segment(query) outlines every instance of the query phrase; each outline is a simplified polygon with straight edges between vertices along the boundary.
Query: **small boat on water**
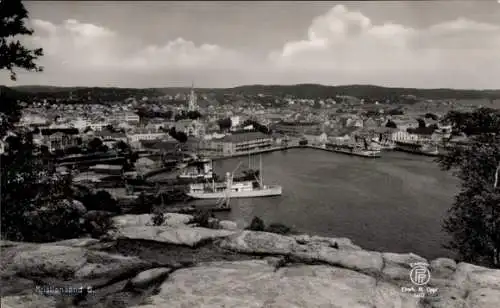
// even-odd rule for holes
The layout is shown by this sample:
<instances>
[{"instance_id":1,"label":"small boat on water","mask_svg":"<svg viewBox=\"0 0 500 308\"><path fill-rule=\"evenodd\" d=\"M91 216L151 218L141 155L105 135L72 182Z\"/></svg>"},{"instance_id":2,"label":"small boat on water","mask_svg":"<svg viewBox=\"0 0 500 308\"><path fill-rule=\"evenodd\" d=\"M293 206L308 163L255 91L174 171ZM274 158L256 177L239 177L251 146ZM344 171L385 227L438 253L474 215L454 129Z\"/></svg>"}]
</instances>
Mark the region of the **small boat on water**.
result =
<instances>
[{"instance_id":1,"label":"small boat on water","mask_svg":"<svg viewBox=\"0 0 500 308\"><path fill-rule=\"evenodd\" d=\"M441 154L436 144L429 142L415 142L401 141L397 141L395 142L396 146L396 150L409 153L422 155L429 156L438 156Z\"/></svg>"},{"instance_id":2,"label":"small boat on water","mask_svg":"<svg viewBox=\"0 0 500 308\"><path fill-rule=\"evenodd\" d=\"M330 151L356 156L370 158L377 158L381 157L381 151L378 149L371 148L368 146L366 140L364 146L357 144L336 144L330 143L326 144L326 149Z\"/></svg>"},{"instance_id":3,"label":"small boat on water","mask_svg":"<svg viewBox=\"0 0 500 308\"><path fill-rule=\"evenodd\" d=\"M370 141L378 146L376 147L382 151L387 151L394 150L396 147L395 143L391 140L387 138L383 138L382 134L380 134L378 138L372 138Z\"/></svg>"},{"instance_id":4,"label":"small boat on water","mask_svg":"<svg viewBox=\"0 0 500 308\"><path fill-rule=\"evenodd\" d=\"M226 173L226 182L218 183L212 182L191 184L189 185L187 195L195 199L211 199L232 198L250 198L259 197L278 196L282 194L282 187L278 185L264 185L262 178L262 161L260 161L259 178L254 181L234 181L233 178L234 171Z\"/></svg>"}]
</instances>

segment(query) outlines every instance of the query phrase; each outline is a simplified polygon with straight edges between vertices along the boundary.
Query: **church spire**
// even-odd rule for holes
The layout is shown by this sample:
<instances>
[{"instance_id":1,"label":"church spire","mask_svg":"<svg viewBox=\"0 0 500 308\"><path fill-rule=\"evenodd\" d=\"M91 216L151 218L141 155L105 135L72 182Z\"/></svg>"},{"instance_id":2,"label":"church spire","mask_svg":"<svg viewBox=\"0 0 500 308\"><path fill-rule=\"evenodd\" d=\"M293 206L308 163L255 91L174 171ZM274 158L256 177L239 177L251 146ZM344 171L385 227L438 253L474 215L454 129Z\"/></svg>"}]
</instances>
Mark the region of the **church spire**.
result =
<instances>
[{"instance_id":1,"label":"church spire","mask_svg":"<svg viewBox=\"0 0 500 308\"><path fill-rule=\"evenodd\" d=\"M194 91L194 82L192 81L191 91L189 97L188 107L188 111L193 111L197 110L197 106L196 102L197 98L196 95Z\"/></svg>"}]
</instances>

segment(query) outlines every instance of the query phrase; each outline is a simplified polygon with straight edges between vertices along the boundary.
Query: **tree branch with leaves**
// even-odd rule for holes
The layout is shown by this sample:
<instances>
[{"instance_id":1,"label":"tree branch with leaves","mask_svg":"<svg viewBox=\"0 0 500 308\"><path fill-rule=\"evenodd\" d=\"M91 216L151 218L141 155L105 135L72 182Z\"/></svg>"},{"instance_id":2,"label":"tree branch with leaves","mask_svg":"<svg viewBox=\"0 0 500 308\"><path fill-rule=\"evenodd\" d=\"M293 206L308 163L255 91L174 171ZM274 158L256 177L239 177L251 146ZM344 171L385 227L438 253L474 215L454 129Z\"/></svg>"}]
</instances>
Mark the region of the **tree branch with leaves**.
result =
<instances>
[{"instance_id":1,"label":"tree branch with leaves","mask_svg":"<svg viewBox=\"0 0 500 308\"><path fill-rule=\"evenodd\" d=\"M38 48L30 49L23 45L19 39L19 36L29 36L33 35L34 31L26 26L25 22L28 18L28 12L20 0L0 1L0 70L9 70L11 80L15 81L18 78L14 69L17 68L38 72L43 71L43 67L36 64L35 61L44 54L42 48Z\"/></svg>"}]
</instances>

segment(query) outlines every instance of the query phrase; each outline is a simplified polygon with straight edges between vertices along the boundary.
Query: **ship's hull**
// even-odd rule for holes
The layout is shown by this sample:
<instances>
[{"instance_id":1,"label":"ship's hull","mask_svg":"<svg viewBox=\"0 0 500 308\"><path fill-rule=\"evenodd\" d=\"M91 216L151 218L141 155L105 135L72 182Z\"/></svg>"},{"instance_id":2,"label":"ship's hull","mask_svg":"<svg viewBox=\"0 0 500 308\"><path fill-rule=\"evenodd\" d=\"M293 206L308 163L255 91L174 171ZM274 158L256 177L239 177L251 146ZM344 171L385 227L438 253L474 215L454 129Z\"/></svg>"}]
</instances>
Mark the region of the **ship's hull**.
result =
<instances>
[{"instance_id":1,"label":"ship's hull","mask_svg":"<svg viewBox=\"0 0 500 308\"><path fill-rule=\"evenodd\" d=\"M360 151L353 151L341 149L331 149L331 151L344 154L355 156L370 158L377 158L381 157L380 152Z\"/></svg>"},{"instance_id":2,"label":"ship's hull","mask_svg":"<svg viewBox=\"0 0 500 308\"><path fill-rule=\"evenodd\" d=\"M363 150L353 149L353 150L335 146L328 146L327 145L326 150L333 152L340 153L353 156L356 156L368 158L377 158L381 157L381 155L380 151L368 150Z\"/></svg>"},{"instance_id":3,"label":"ship's hull","mask_svg":"<svg viewBox=\"0 0 500 308\"><path fill-rule=\"evenodd\" d=\"M372 143L373 142L379 146L379 148L378 149L382 151L391 151L395 149L396 148L395 144L394 144L387 142L380 142L376 139L372 139Z\"/></svg>"},{"instance_id":4,"label":"ship's hull","mask_svg":"<svg viewBox=\"0 0 500 308\"><path fill-rule=\"evenodd\" d=\"M229 198L250 198L263 197L278 196L282 195L282 187L278 186L272 187L252 190L248 191L235 191L228 193L224 191L218 192L188 192L187 195L192 198L197 199L218 199L225 198L229 194Z\"/></svg>"}]
</instances>

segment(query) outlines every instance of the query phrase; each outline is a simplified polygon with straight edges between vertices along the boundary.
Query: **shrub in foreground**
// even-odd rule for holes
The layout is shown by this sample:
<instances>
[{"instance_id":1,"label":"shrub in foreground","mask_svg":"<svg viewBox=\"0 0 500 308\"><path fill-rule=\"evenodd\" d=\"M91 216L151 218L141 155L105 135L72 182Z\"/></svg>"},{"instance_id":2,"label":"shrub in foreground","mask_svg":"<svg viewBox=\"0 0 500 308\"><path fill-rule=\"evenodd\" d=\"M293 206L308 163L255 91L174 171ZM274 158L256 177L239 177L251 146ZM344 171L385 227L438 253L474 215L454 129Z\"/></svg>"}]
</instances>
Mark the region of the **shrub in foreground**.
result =
<instances>
[{"instance_id":1,"label":"shrub in foreground","mask_svg":"<svg viewBox=\"0 0 500 308\"><path fill-rule=\"evenodd\" d=\"M264 221L260 218L256 216L252 219L252 220L250 224L247 228L245 228L246 230L257 231L265 231L265 226Z\"/></svg>"},{"instance_id":2,"label":"shrub in foreground","mask_svg":"<svg viewBox=\"0 0 500 308\"><path fill-rule=\"evenodd\" d=\"M257 231L261 231L273 233L280 234L284 235L291 234L294 232L291 228L283 224L279 223L272 223L268 226L265 225L264 221L260 218L256 216L252 219L252 220L250 224L246 229L245 227L246 230Z\"/></svg>"},{"instance_id":3,"label":"shrub in foreground","mask_svg":"<svg viewBox=\"0 0 500 308\"><path fill-rule=\"evenodd\" d=\"M193 218L190 223L195 224L196 224L201 227L215 229L218 227L218 223L212 211L202 209L204 210L199 210L193 217Z\"/></svg>"}]
</instances>

